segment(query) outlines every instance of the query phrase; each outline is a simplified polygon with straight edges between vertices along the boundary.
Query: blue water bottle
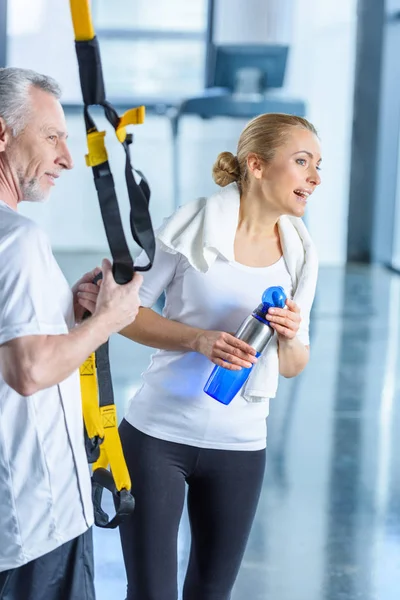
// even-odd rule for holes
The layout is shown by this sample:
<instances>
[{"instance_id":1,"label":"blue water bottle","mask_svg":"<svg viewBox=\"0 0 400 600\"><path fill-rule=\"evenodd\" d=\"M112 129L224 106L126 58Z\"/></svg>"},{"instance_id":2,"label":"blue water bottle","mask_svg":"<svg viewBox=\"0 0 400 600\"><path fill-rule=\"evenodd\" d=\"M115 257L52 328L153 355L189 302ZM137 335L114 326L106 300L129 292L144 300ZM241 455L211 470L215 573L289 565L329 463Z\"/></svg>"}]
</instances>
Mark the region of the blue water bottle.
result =
<instances>
[{"instance_id":1,"label":"blue water bottle","mask_svg":"<svg viewBox=\"0 0 400 600\"><path fill-rule=\"evenodd\" d=\"M267 315L269 308L273 307L284 308L286 300L285 292L281 286L275 286L267 288L263 294L261 304L243 322L234 336L244 341L255 349L257 358L266 347L272 336L274 331L271 327L267 319ZM219 366L215 366L204 388L205 393L222 403L228 405L236 395L249 377L252 367L235 371Z\"/></svg>"}]
</instances>

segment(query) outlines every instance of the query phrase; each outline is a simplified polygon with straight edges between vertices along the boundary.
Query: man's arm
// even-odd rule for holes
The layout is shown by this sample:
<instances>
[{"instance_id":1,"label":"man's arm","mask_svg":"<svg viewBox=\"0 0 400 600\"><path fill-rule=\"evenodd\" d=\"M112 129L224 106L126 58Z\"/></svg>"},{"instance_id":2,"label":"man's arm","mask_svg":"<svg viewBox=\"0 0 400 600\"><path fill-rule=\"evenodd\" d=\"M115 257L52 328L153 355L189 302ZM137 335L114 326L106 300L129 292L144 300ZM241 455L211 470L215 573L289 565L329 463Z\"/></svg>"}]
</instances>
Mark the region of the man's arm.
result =
<instances>
[{"instance_id":1,"label":"man's arm","mask_svg":"<svg viewBox=\"0 0 400 600\"><path fill-rule=\"evenodd\" d=\"M29 396L41 390L56 384L65 379L84 362L91 352L107 340L110 333L109 329L101 318L93 317L67 334L61 335L26 336L12 340L0 346L0 370L6 383L20 394L24 396Z\"/></svg>"},{"instance_id":2,"label":"man's arm","mask_svg":"<svg viewBox=\"0 0 400 600\"><path fill-rule=\"evenodd\" d=\"M93 316L69 333L61 335L43 335L25 336L11 340L0 346L0 370L6 383L23 396L28 396L62 381L81 365L91 353L107 340L112 333L119 331L135 319L139 306L139 289L143 278L137 274L130 283L120 286L115 283L109 261L103 261L103 280L99 293L95 312Z\"/></svg>"}]
</instances>

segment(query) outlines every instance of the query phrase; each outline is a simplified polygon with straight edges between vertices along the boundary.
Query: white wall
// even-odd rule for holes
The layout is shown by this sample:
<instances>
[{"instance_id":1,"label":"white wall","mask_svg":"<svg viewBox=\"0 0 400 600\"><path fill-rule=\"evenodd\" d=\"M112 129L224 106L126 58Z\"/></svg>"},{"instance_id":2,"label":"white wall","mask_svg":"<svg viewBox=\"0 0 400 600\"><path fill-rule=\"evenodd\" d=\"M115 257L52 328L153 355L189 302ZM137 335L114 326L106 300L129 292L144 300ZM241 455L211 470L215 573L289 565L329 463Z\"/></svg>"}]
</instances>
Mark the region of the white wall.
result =
<instances>
[{"instance_id":1,"label":"white wall","mask_svg":"<svg viewBox=\"0 0 400 600\"><path fill-rule=\"evenodd\" d=\"M318 3L311 0L296 0L293 31L294 35L286 89L295 95L304 97L307 103L309 119L317 126L322 142L323 157L322 170L322 185L313 197L309 207L308 223L317 246L322 264L342 264L346 259L348 205L353 107L353 98L356 40L357 0L347 0L343 3L332 0L324 0Z\"/></svg>"},{"instance_id":2,"label":"white wall","mask_svg":"<svg viewBox=\"0 0 400 600\"><path fill-rule=\"evenodd\" d=\"M346 247L352 108L356 34L356 0L341 2L331 0L315 3L309 0L217 0L216 40L222 42L291 42L291 48L285 90L285 94L305 99L308 110L307 115L319 131L323 147L323 184L313 197L309 207L308 222L319 251L321 264L341 264L345 261ZM83 155L86 151L83 122L80 116L68 118L72 151L76 161L76 169L59 181L50 203L42 207L23 206L22 210L46 228L56 249L72 249L103 250L106 246L90 172L84 165ZM9 64L34 68L55 76L62 84L66 102L80 96L72 32L67 3L62 0L36 0L38 10L31 14L27 11L25 20L13 21L11 10L10 24L17 36L12 37L9 50ZM217 154L224 149L235 149L237 138L244 123L223 119L206 122L191 117L183 121L180 141L182 153L181 166L181 184L182 202L212 192L214 188L210 175L211 166ZM151 117L137 129L133 162L146 173L153 187L152 214L156 225L173 210L171 171L172 163L168 120L162 117ZM122 191L122 155L110 131L108 135L118 188ZM13 0L11 4L21 16L22 4L31 5L27 0ZM122 212L125 219L128 211L126 199L122 194Z\"/></svg>"}]
</instances>

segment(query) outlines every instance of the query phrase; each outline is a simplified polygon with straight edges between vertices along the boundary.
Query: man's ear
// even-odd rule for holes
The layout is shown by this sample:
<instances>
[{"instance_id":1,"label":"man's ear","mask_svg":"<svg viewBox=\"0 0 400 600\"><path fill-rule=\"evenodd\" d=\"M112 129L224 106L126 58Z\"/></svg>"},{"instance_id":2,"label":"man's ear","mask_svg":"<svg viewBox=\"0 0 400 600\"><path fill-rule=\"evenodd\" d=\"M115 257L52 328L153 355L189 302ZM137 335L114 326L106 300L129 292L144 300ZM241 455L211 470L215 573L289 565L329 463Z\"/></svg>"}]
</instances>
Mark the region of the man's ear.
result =
<instances>
[{"instance_id":1,"label":"man's ear","mask_svg":"<svg viewBox=\"0 0 400 600\"><path fill-rule=\"evenodd\" d=\"M10 132L9 130L6 126L4 119L0 117L0 152L4 152L9 142Z\"/></svg>"}]
</instances>

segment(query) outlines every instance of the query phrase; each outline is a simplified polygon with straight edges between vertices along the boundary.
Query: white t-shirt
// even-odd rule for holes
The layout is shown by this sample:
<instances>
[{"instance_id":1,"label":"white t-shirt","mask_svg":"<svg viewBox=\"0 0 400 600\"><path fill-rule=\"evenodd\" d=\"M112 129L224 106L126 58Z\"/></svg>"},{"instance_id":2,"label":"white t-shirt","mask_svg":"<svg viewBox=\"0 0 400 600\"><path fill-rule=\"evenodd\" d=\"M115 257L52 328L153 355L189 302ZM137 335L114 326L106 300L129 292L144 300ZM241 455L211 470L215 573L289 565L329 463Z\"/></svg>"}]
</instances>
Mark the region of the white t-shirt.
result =
<instances>
[{"instance_id":1,"label":"white t-shirt","mask_svg":"<svg viewBox=\"0 0 400 600\"><path fill-rule=\"evenodd\" d=\"M5 383L0 374L0 571L16 568L50 551L83 533L93 522L89 468L85 454L79 373L75 372L63 382L28 397L22 397ZM0 345L21 336L66 334L75 325L71 291L52 254L47 237L33 222L22 216L0 201Z\"/></svg>"},{"instance_id":2,"label":"white t-shirt","mask_svg":"<svg viewBox=\"0 0 400 600\"><path fill-rule=\"evenodd\" d=\"M204 355L194 352L158 350L152 357L151 364L143 375L143 384L131 401L126 416L127 421L144 433L161 439L204 448L239 450L258 450L266 447L266 420L269 409L268 402L249 403L239 393L227 407L202 392L204 386L214 366ZM164 290L167 296L162 316L191 326L234 333L243 321L258 305L265 289L273 285L282 285L288 297L292 297L292 282L283 257L270 267L262 268L247 267L236 262L230 262L220 255L206 273L196 271L182 254L165 252L157 242L156 259L151 270L144 273L144 282L140 291L141 304L145 307L152 307ZM307 328L299 332L299 339L305 344L309 344ZM147 260L143 253L135 264L145 264Z\"/></svg>"}]
</instances>

